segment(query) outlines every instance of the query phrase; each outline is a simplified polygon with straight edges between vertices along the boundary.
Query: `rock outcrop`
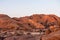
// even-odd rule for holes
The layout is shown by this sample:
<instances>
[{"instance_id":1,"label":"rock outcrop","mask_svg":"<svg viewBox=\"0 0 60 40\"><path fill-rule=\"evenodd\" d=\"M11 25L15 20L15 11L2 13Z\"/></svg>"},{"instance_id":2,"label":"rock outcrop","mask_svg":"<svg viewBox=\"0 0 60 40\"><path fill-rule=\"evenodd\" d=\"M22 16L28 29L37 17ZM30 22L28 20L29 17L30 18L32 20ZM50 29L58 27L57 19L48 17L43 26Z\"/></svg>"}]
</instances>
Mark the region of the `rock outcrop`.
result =
<instances>
[{"instance_id":1,"label":"rock outcrop","mask_svg":"<svg viewBox=\"0 0 60 40\"><path fill-rule=\"evenodd\" d=\"M0 14L0 28L3 29L7 29L19 27L19 24L18 26L15 20L10 18L9 16L2 14Z\"/></svg>"},{"instance_id":2,"label":"rock outcrop","mask_svg":"<svg viewBox=\"0 0 60 40\"><path fill-rule=\"evenodd\" d=\"M60 40L60 29L59 31L53 32L48 35L45 35L43 38L42 36L42 40Z\"/></svg>"},{"instance_id":3,"label":"rock outcrop","mask_svg":"<svg viewBox=\"0 0 60 40\"><path fill-rule=\"evenodd\" d=\"M44 14L35 14L30 16L20 17L21 18L13 17L13 18L9 17L8 15L0 14L0 40L60 40L60 37L59 34L60 34L60 17L57 16L56 15L50 14L50 15L44 15ZM35 35L36 36L32 35L34 33L36 32L38 34L37 32L41 33L39 35ZM24 37L23 35L25 35ZM31 33L32 32L32 34ZM26 33L28 33L26 34ZM29 34L27 35L27 34ZM27 39L26 38L27 38Z\"/></svg>"}]
</instances>

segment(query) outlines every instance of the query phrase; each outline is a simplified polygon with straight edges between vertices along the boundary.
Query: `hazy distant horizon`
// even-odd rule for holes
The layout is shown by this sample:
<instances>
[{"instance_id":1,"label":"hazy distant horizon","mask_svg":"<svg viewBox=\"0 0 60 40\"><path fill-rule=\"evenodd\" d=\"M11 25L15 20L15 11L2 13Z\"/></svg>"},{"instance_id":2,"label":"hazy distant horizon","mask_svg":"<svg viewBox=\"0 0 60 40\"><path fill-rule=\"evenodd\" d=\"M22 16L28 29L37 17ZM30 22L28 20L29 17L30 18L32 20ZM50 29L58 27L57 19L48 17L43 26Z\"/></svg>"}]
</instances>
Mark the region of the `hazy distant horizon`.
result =
<instances>
[{"instance_id":1,"label":"hazy distant horizon","mask_svg":"<svg viewBox=\"0 0 60 40\"><path fill-rule=\"evenodd\" d=\"M9 15L11 17L18 17L29 16L35 14L54 14L58 16L60 16L60 0L0 0L0 14L3 14L1 13Z\"/></svg>"}]
</instances>

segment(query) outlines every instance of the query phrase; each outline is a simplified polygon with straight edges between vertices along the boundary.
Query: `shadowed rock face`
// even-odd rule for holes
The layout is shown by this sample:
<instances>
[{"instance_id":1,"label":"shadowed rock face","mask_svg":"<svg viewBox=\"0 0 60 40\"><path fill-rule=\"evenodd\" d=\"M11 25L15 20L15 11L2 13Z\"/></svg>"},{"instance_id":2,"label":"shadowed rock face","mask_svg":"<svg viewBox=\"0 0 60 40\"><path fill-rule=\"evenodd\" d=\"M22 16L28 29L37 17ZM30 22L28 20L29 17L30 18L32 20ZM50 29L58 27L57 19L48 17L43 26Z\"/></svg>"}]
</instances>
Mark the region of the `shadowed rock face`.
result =
<instances>
[{"instance_id":1,"label":"shadowed rock face","mask_svg":"<svg viewBox=\"0 0 60 40\"><path fill-rule=\"evenodd\" d=\"M14 17L12 18L7 15L1 14L0 15L0 40L60 40L59 38L60 36L59 37L60 31L60 17L57 16L52 14L48 15L40 14L35 14L30 16L20 17L21 18ZM28 32L28 33L31 32L29 33L34 32L39 32L40 34L39 35L35 35L33 36L32 34L30 35L23 34L27 32ZM24 35L24 36L23 37L23 35Z\"/></svg>"},{"instance_id":2,"label":"shadowed rock face","mask_svg":"<svg viewBox=\"0 0 60 40\"><path fill-rule=\"evenodd\" d=\"M14 36L6 38L4 39L7 40L40 40L40 36L38 35L33 36L31 35L24 35L20 36Z\"/></svg>"}]
</instances>

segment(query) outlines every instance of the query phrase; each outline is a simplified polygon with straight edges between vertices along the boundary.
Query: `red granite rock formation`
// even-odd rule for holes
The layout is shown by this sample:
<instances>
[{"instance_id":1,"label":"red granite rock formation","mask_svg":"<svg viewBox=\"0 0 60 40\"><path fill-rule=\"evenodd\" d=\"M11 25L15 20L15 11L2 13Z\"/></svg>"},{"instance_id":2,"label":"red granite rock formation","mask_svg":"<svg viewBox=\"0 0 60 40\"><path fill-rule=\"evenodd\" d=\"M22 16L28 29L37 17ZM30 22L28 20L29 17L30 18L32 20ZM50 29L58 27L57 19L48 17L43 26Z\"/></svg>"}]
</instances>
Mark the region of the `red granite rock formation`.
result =
<instances>
[{"instance_id":1,"label":"red granite rock formation","mask_svg":"<svg viewBox=\"0 0 60 40\"><path fill-rule=\"evenodd\" d=\"M29 28L44 29L44 28L50 28L50 26L53 26L56 25L56 26L60 26L60 18L55 15L44 15L44 14L40 14L40 15L39 14L36 14L28 17L26 16L26 17L21 17L21 18L12 18L18 22L18 24L21 26L21 25L26 28L25 29L29 29ZM26 26L26 27L25 26ZM32 27L33 26L33 27Z\"/></svg>"},{"instance_id":2,"label":"red granite rock formation","mask_svg":"<svg viewBox=\"0 0 60 40\"><path fill-rule=\"evenodd\" d=\"M0 28L3 29L15 28L19 26L19 24L18 26L15 20L10 18L8 15L0 14Z\"/></svg>"},{"instance_id":3,"label":"red granite rock formation","mask_svg":"<svg viewBox=\"0 0 60 40\"><path fill-rule=\"evenodd\" d=\"M10 37L14 40L14 37L12 38L12 35L13 36L17 37L18 39L17 35L20 35L22 31L22 35L24 31L25 32L40 32L41 37L40 35L41 38L39 39L43 40L60 40L58 34L59 36L60 31L59 33L60 29L60 17L57 16L52 14L48 15L40 14L36 14L29 16L22 17L18 18L16 17L12 18L7 15L1 14L0 15L0 38L1 40L3 39L4 38L6 37L6 39L5 40L9 39L10 40ZM1 39L1 37L2 37L2 39ZM21 40L20 38L19 40ZM2 32L2 30L3 30L3 31ZM44 37L44 35L45 35L45 36ZM50 38L49 39L49 37L50 37ZM48 39L46 39L46 38L47 38ZM26 40L27 40L27 39L26 38ZM29 40L30 40L30 39L29 38Z\"/></svg>"},{"instance_id":4,"label":"red granite rock formation","mask_svg":"<svg viewBox=\"0 0 60 40\"><path fill-rule=\"evenodd\" d=\"M22 17L22 18L18 18L18 19L14 18L15 20L17 20L18 22L21 22L21 23L19 23L20 24L22 23L23 26L26 23L26 24L29 24L29 26L26 26L28 30L29 29L29 27L31 27L32 29L34 28L36 28L36 29L42 29L42 31L46 31L44 32L45 35L49 35L50 33L52 33L52 32L56 32L56 31L60 30L60 18L57 16L52 14L51 15L44 15L44 14L41 14L39 15L40 14L33 15L28 17ZM52 37L50 39L52 39ZM57 40L59 39L57 38ZM43 40L45 40L44 38ZM32 28L33 25L33 28ZM25 18L27 18L25 19ZM48 37L47 37L49 39ZM31 25L31 26L30 26ZM45 30L44 29L45 29ZM51 34L52 35L52 34ZM50 37L50 36L49 37Z\"/></svg>"},{"instance_id":5,"label":"red granite rock formation","mask_svg":"<svg viewBox=\"0 0 60 40\"><path fill-rule=\"evenodd\" d=\"M59 31L53 32L48 35L45 35L43 38L42 36L42 40L60 40L60 29Z\"/></svg>"}]
</instances>

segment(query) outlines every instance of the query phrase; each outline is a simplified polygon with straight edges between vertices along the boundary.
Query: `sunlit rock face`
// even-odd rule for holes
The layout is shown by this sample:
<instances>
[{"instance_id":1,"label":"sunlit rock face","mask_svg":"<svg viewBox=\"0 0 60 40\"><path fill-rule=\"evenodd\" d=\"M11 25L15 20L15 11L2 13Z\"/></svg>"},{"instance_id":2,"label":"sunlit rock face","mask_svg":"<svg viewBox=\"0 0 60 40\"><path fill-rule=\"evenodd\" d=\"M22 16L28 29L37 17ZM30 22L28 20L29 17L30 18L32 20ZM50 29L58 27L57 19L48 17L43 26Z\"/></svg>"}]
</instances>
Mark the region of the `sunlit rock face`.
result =
<instances>
[{"instance_id":1,"label":"sunlit rock face","mask_svg":"<svg viewBox=\"0 0 60 40\"><path fill-rule=\"evenodd\" d=\"M52 28L59 27L60 25L60 18L58 16L54 15L51 14L51 15L37 14L35 14L33 15L24 17L16 18L12 18L17 21L19 25L24 27L26 29L35 29L33 28L40 29L49 29L49 27L52 31L51 26L54 27Z\"/></svg>"},{"instance_id":2,"label":"sunlit rock face","mask_svg":"<svg viewBox=\"0 0 60 40\"><path fill-rule=\"evenodd\" d=\"M18 27L18 26L15 20L11 19L8 15L0 14L0 28L4 29L3 28L9 29L7 28L13 28Z\"/></svg>"},{"instance_id":3,"label":"sunlit rock face","mask_svg":"<svg viewBox=\"0 0 60 40\"><path fill-rule=\"evenodd\" d=\"M60 29L59 31L53 32L48 35L45 35L43 38L42 36L42 40L60 40Z\"/></svg>"},{"instance_id":4,"label":"sunlit rock face","mask_svg":"<svg viewBox=\"0 0 60 40\"><path fill-rule=\"evenodd\" d=\"M45 14L35 14L30 16L20 17L18 19L17 17L12 17L12 18L7 15L4 14L0 14L0 40L10 40L11 39L11 40L17 39L17 40L60 40L59 38L60 36L59 35L60 34L60 17L57 16L52 14L49 15L45 15ZM29 34L29 31L31 33L31 32L36 32L36 33L39 32L41 34L33 36ZM28 32L29 35L24 34L24 33ZM21 35L25 35L25 36L21 36ZM50 37L50 36L52 36ZM29 37L31 37L29 38ZM27 39L26 39L27 38ZM30 39L31 38L31 39Z\"/></svg>"}]
</instances>

